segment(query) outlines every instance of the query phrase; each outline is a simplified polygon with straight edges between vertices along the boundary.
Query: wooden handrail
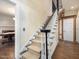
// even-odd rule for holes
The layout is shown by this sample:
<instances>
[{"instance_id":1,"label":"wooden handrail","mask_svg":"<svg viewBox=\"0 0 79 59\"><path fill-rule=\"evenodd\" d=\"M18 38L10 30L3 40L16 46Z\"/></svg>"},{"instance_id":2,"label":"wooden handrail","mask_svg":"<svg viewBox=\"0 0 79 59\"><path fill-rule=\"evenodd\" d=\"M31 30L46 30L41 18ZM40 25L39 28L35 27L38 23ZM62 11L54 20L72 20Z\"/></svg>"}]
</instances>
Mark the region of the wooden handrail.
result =
<instances>
[{"instance_id":1,"label":"wooden handrail","mask_svg":"<svg viewBox=\"0 0 79 59\"><path fill-rule=\"evenodd\" d=\"M45 23L43 27L43 29L45 29L49 23L51 19L55 12L50 16L49 17ZM55 11L56 11L56 10L55 9Z\"/></svg>"},{"instance_id":2,"label":"wooden handrail","mask_svg":"<svg viewBox=\"0 0 79 59\"><path fill-rule=\"evenodd\" d=\"M45 23L43 29L45 29L50 21L52 17L53 16L49 16L49 17Z\"/></svg>"}]
</instances>

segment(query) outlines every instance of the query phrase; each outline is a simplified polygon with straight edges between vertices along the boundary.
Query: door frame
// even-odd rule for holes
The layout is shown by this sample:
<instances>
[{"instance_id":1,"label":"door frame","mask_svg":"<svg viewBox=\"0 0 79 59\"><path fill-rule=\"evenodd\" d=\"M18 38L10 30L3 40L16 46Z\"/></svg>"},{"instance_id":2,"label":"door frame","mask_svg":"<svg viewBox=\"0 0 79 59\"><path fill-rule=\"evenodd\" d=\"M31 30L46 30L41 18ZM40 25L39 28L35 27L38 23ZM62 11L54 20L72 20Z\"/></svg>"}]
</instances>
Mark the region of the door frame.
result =
<instances>
[{"instance_id":1,"label":"door frame","mask_svg":"<svg viewBox=\"0 0 79 59\"><path fill-rule=\"evenodd\" d=\"M63 27L63 17L64 17L64 9L62 9L62 11L60 11L60 13L59 13L59 17L58 17L58 39L63 40L63 28L61 29L61 31L62 32L61 35L62 36L61 39L60 39L60 27ZM60 21L62 22L60 23ZM62 23L62 25L61 24ZM61 25L61 26L60 25Z\"/></svg>"},{"instance_id":2,"label":"door frame","mask_svg":"<svg viewBox=\"0 0 79 59\"><path fill-rule=\"evenodd\" d=\"M76 15L72 15L70 16L66 16L62 17L62 36L62 40L64 40L64 31L63 33L64 26L63 28L64 21L63 20L69 18L73 18L73 42L76 42L76 20L77 16Z\"/></svg>"}]
</instances>

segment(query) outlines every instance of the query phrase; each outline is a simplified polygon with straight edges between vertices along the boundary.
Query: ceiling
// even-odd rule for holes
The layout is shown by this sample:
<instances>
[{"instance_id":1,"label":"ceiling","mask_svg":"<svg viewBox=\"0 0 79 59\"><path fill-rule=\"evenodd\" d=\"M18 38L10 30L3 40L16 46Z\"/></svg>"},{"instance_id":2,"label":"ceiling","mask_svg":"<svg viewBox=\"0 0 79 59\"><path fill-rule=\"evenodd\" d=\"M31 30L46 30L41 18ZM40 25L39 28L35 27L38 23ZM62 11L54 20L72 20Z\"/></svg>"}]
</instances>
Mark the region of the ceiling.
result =
<instances>
[{"instance_id":1,"label":"ceiling","mask_svg":"<svg viewBox=\"0 0 79 59\"><path fill-rule=\"evenodd\" d=\"M0 13L12 15L16 14L15 13L15 3L14 3L9 0L0 0Z\"/></svg>"},{"instance_id":2,"label":"ceiling","mask_svg":"<svg viewBox=\"0 0 79 59\"><path fill-rule=\"evenodd\" d=\"M79 0L62 0L63 8L66 10L72 10L79 9Z\"/></svg>"},{"instance_id":3,"label":"ceiling","mask_svg":"<svg viewBox=\"0 0 79 59\"><path fill-rule=\"evenodd\" d=\"M15 0L0 0L0 13L4 13L14 15L15 13L15 2L16 4ZM79 9L79 0L62 0L63 8L66 10L74 10Z\"/></svg>"}]
</instances>

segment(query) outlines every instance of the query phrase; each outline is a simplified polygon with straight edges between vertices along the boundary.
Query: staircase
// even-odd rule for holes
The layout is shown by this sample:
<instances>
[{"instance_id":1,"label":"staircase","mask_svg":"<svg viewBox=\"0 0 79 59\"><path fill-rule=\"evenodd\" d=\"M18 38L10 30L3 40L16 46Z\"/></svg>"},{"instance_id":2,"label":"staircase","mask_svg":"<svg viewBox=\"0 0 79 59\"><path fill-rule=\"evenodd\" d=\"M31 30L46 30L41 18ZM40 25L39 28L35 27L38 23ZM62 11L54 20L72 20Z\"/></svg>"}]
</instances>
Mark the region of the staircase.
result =
<instances>
[{"instance_id":1,"label":"staircase","mask_svg":"<svg viewBox=\"0 0 79 59\"><path fill-rule=\"evenodd\" d=\"M32 43L27 46L25 47L27 47L27 51L22 54L22 59L39 59L40 58L41 46L41 37L40 37L42 33L41 32L37 34L39 35L36 37L34 38L36 39L31 40Z\"/></svg>"},{"instance_id":2,"label":"staircase","mask_svg":"<svg viewBox=\"0 0 79 59\"><path fill-rule=\"evenodd\" d=\"M29 41L27 46L26 44L26 48L27 48L24 52L20 53L21 57L20 59L45 59L45 54L46 56L45 51L45 37L44 33L43 33L39 31L35 32L38 34L34 35L34 39L30 40ZM46 28L46 29L50 29L51 31L48 36L48 58L51 59L52 56L55 50L58 43L58 23L57 14L57 10L51 18L50 17L51 21L50 20ZM40 29L39 28L39 30L40 30Z\"/></svg>"}]
</instances>

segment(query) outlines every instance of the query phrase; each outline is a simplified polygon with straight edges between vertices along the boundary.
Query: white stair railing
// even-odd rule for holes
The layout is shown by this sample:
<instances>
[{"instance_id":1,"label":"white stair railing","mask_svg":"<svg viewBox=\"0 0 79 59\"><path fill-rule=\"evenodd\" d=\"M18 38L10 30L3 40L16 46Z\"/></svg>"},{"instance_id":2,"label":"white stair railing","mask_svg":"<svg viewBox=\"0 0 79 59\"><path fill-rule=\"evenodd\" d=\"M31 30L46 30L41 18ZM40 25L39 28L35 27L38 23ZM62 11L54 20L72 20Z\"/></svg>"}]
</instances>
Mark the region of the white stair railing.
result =
<instances>
[{"instance_id":1,"label":"white stair railing","mask_svg":"<svg viewBox=\"0 0 79 59\"><path fill-rule=\"evenodd\" d=\"M51 59L57 45L58 41L58 22L57 24L58 20L57 10L56 10L50 21L47 26L46 29L50 29L52 31L48 34L48 38L47 41L48 39L47 45L48 43L47 47L48 45L48 59ZM41 59L46 59L46 42L45 38L46 40L45 35L41 35L45 37L42 39L41 48Z\"/></svg>"}]
</instances>

